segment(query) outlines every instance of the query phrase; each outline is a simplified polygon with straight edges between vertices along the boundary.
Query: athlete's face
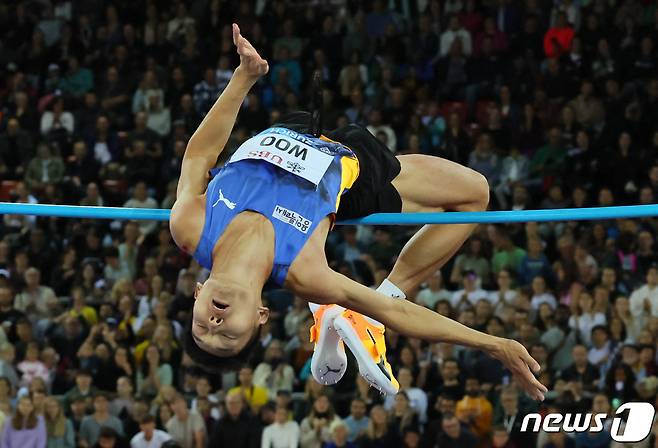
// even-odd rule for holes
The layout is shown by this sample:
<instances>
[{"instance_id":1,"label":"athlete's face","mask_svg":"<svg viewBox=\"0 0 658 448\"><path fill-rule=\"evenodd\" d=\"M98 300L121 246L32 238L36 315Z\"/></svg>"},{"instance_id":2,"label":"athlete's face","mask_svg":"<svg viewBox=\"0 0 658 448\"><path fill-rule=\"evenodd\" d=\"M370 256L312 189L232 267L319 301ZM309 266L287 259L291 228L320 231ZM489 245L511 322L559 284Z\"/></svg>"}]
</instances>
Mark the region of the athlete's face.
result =
<instances>
[{"instance_id":1,"label":"athlete's face","mask_svg":"<svg viewBox=\"0 0 658 448\"><path fill-rule=\"evenodd\" d=\"M195 293L195 303L193 308L192 325L192 333L197 344L201 349L217 356L224 357L234 356L246 346L260 325L266 322L269 315L268 309L258 305L260 301L253 298L254 292L237 284L227 284L210 278L202 285L198 283Z\"/></svg>"}]
</instances>

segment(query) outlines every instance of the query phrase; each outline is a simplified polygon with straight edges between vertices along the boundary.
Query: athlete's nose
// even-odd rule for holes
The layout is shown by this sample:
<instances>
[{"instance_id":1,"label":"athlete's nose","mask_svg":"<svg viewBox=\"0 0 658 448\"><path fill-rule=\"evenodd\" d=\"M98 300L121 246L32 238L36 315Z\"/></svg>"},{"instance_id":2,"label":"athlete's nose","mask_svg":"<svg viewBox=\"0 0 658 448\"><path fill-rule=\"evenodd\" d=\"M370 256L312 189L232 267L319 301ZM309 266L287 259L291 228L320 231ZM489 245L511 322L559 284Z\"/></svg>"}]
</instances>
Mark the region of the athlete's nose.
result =
<instances>
[{"instance_id":1,"label":"athlete's nose","mask_svg":"<svg viewBox=\"0 0 658 448\"><path fill-rule=\"evenodd\" d=\"M215 316L211 315L209 319L210 324L216 326L220 326L223 322L223 318L219 318Z\"/></svg>"}]
</instances>

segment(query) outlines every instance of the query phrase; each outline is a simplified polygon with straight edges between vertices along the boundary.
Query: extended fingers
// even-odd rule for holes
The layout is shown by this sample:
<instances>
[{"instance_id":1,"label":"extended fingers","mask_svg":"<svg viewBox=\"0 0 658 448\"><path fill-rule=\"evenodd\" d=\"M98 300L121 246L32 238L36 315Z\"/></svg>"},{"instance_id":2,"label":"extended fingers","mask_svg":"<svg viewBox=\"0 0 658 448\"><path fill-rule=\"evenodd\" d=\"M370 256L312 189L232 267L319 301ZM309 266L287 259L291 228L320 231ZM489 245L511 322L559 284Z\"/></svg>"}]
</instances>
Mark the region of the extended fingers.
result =
<instances>
[{"instance_id":1,"label":"extended fingers","mask_svg":"<svg viewBox=\"0 0 658 448\"><path fill-rule=\"evenodd\" d=\"M524 349L524 354L523 352L522 358L524 361L532 371L536 373L540 371L540 366L538 362Z\"/></svg>"},{"instance_id":2,"label":"extended fingers","mask_svg":"<svg viewBox=\"0 0 658 448\"><path fill-rule=\"evenodd\" d=\"M530 370L526 362L519 360L519 362L514 364L517 377L521 380L523 387L534 400L544 401L544 395L547 391L547 388L542 383L538 381Z\"/></svg>"},{"instance_id":3,"label":"extended fingers","mask_svg":"<svg viewBox=\"0 0 658 448\"><path fill-rule=\"evenodd\" d=\"M547 391L547 389L542 383L538 381L530 371L526 367L524 377L526 389L531 396L533 398L540 401L544 401L544 395Z\"/></svg>"}]
</instances>

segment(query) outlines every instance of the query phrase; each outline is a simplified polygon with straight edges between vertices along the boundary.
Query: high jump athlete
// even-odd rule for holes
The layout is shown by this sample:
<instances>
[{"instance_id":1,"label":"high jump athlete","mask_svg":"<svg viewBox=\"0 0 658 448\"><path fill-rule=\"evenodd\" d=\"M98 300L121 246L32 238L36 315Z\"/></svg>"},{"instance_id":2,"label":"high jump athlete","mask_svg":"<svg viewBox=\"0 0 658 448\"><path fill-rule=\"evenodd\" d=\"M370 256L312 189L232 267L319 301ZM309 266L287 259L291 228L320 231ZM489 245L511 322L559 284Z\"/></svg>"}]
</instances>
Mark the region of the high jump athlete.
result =
<instances>
[{"instance_id":1,"label":"high jump athlete","mask_svg":"<svg viewBox=\"0 0 658 448\"><path fill-rule=\"evenodd\" d=\"M230 135L242 103L253 84L269 70L268 64L241 34L238 26L233 24L233 39L241 60L231 80L190 139L184 155L176 200L171 213L170 228L177 245L210 270L209 280L197 286L191 322L186 337L186 351L205 368L232 368L245 362L257 344L260 327L267 321L269 310L262 305L261 292L268 278L310 302L315 321L311 337L317 343L310 368L316 380L331 385L342 377L347 363L342 342L346 343L359 362L360 373L383 393L396 393L399 387L385 356L384 325L408 337L452 343L477 348L500 360L514 375L518 384L533 398L541 401L547 389L532 375L540 367L519 342L484 334L404 299L408 293L450 259L474 229L474 225L424 225L403 248L387 280L375 291L330 269L324 250L326 238L335 219L359 218L376 212L475 211L487 209L489 188L483 176L461 165L434 156L414 155L394 156L364 128L353 125L324 133L310 113L295 113L283 118L281 122L244 142L221 169L213 169Z\"/></svg>"}]
</instances>

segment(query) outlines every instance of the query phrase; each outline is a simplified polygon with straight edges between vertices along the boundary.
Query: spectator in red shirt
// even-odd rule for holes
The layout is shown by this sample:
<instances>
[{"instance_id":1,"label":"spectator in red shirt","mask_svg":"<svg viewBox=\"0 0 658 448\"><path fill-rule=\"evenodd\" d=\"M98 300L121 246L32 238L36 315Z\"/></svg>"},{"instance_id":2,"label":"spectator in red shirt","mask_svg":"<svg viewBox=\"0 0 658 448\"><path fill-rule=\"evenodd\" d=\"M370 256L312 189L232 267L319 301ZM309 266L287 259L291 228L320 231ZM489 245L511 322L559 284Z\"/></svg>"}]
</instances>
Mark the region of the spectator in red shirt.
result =
<instances>
[{"instance_id":1,"label":"spectator in red shirt","mask_svg":"<svg viewBox=\"0 0 658 448\"><path fill-rule=\"evenodd\" d=\"M568 22L566 14L562 12L557 15L555 26L549 28L544 38L544 49L545 53L548 58L556 58L570 51L572 42L575 34L575 31Z\"/></svg>"}]
</instances>

